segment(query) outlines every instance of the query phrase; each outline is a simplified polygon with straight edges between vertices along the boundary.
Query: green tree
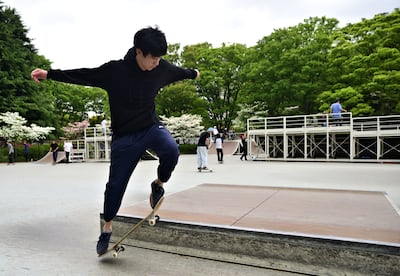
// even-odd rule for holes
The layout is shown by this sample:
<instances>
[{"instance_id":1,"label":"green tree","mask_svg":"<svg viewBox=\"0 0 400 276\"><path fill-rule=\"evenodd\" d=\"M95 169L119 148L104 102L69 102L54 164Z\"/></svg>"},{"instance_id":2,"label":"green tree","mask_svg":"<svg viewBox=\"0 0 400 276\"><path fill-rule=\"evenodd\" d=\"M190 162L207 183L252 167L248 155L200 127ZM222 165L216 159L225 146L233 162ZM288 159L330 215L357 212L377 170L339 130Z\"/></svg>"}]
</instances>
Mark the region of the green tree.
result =
<instances>
[{"instance_id":1,"label":"green tree","mask_svg":"<svg viewBox=\"0 0 400 276\"><path fill-rule=\"evenodd\" d=\"M332 44L332 32L337 29L338 20L323 17L308 19L296 26L277 30L269 36L262 39L250 50L248 61L242 73L243 87L244 92L240 102L250 105L260 103L260 108L265 108L266 103L269 116L288 114L288 110L295 110L295 113L314 113L318 108L314 103L318 94L327 89L327 68L328 54Z\"/></svg>"},{"instance_id":2,"label":"green tree","mask_svg":"<svg viewBox=\"0 0 400 276\"><path fill-rule=\"evenodd\" d=\"M227 45L223 45L219 48L213 48L207 43L185 47L182 56L184 66L198 68L201 73L201 78L197 81L198 87L198 93L207 103L207 117L203 118L205 125L214 125L221 129L225 128L230 129L233 119L237 116L238 106L238 99L241 88L241 83L239 77L240 71L244 64L246 56L247 48L243 45L239 44Z\"/></svg>"},{"instance_id":3,"label":"green tree","mask_svg":"<svg viewBox=\"0 0 400 276\"><path fill-rule=\"evenodd\" d=\"M158 115L164 117L179 117L185 114L197 114L204 118L207 114L206 110L207 104L203 99L198 96L196 87L193 83L193 81L182 81L180 82L174 83L162 89L156 100L156 110ZM177 65L182 65L182 60L180 44L168 44L168 53L164 58L170 62Z\"/></svg>"},{"instance_id":4,"label":"green tree","mask_svg":"<svg viewBox=\"0 0 400 276\"><path fill-rule=\"evenodd\" d=\"M336 99L340 99L342 105L348 112L352 112L353 117L362 116L367 116L371 114L373 110L372 107L365 103L364 104L363 95L352 87L348 87L340 89L334 91L324 91L317 97L316 101L320 103L319 112L326 113L330 112L330 106Z\"/></svg>"},{"instance_id":5,"label":"green tree","mask_svg":"<svg viewBox=\"0 0 400 276\"><path fill-rule=\"evenodd\" d=\"M15 10L5 6L0 1L0 100L0 112L5 112L10 111L17 112L31 123L36 123L40 125L54 125L53 114L55 114L52 104L53 99L42 90L43 86L38 86L33 83L30 78L30 72L35 66L49 67L50 62L43 57L38 55L36 50L27 36L27 30L24 26L20 17Z\"/></svg>"},{"instance_id":6,"label":"green tree","mask_svg":"<svg viewBox=\"0 0 400 276\"><path fill-rule=\"evenodd\" d=\"M95 114L109 116L108 109L108 99L106 91L99 88L89 87L50 81L47 85L48 85L54 98L55 107L60 117L61 125L65 126L70 123L82 121L88 118L88 112L91 112Z\"/></svg>"},{"instance_id":7,"label":"green tree","mask_svg":"<svg viewBox=\"0 0 400 276\"><path fill-rule=\"evenodd\" d=\"M156 108L157 114L161 116L172 117L178 117L184 114L197 114L203 117L207 116L206 110L207 104L202 98L198 97L195 86L189 82L183 81L171 85L164 88L163 89L156 99Z\"/></svg>"},{"instance_id":8,"label":"green tree","mask_svg":"<svg viewBox=\"0 0 400 276\"><path fill-rule=\"evenodd\" d=\"M62 127L77 121L81 121L87 117L87 113L91 111L100 114L109 115L108 100L106 92L98 88L93 88L71 85L49 81L45 81L38 84L32 81L30 77L30 73L35 67L50 68L50 61L39 55L27 35L27 30L24 26L20 17L15 10L5 6L0 1L0 100L0 112L5 112L10 111L19 113L30 123L34 123L40 125L49 125L56 128L55 135L58 136L62 135Z\"/></svg>"},{"instance_id":9,"label":"green tree","mask_svg":"<svg viewBox=\"0 0 400 276\"><path fill-rule=\"evenodd\" d=\"M369 106L367 109L363 108L363 113L368 110L369 114L363 115L383 115L396 113L400 113L400 19L400 10L397 9L391 13L378 14L373 19L363 19L360 23L350 24L337 31L334 46L329 56L330 64L328 71L331 76L332 91L334 90L350 87L362 94L361 106Z\"/></svg>"}]
</instances>

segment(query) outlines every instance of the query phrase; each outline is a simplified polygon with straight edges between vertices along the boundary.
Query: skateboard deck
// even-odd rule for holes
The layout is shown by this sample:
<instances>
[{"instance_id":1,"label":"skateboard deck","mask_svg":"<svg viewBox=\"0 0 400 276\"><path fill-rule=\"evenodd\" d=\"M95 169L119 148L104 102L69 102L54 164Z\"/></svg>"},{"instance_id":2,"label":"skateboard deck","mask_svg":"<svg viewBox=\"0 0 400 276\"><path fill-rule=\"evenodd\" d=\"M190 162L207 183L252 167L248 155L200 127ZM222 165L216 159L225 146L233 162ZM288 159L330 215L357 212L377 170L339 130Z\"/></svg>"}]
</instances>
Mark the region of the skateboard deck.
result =
<instances>
[{"instance_id":1,"label":"skateboard deck","mask_svg":"<svg viewBox=\"0 0 400 276\"><path fill-rule=\"evenodd\" d=\"M147 221L148 221L149 225L153 226L158 222L160 217L156 214L156 213L160 207L164 199L164 197L162 197L151 212L137 223L129 229L127 233L121 237L118 241L114 243L115 244L104 253L103 254L99 254L98 257L101 257L111 252L113 257L118 257L119 253L124 251L125 247L121 243L131 234L138 229L141 225Z\"/></svg>"},{"instance_id":2,"label":"skateboard deck","mask_svg":"<svg viewBox=\"0 0 400 276\"><path fill-rule=\"evenodd\" d=\"M199 171L197 172L213 172L213 170L211 169L205 169L201 168L197 170Z\"/></svg>"}]
</instances>

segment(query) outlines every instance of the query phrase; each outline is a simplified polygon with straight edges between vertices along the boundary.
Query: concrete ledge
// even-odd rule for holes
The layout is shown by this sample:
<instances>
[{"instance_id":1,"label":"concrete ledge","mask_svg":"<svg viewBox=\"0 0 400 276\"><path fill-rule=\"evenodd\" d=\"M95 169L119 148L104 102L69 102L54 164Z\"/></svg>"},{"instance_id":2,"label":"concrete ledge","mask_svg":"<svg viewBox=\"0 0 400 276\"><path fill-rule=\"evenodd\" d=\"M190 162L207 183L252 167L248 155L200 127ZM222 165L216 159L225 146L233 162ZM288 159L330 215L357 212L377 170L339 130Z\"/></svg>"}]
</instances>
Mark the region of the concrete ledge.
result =
<instances>
[{"instance_id":1,"label":"concrete ledge","mask_svg":"<svg viewBox=\"0 0 400 276\"><path fill-rule=\"evenodd\" d=\"M307 237L284 233L271 233L232 228L226 228L175 222L176 221L160 221L155 227L151 227L146 224L127 239L125 244L145 248L179 254L216 260L255 266L309 274L362 275L370 274L381 275L400 275L400 247L396 244L374 244L355 241L346 241L315 237ZM132 225L138 222L140 218L117 216L114 221L113 241L117 240L120 236L127 232Z\"/></svg>"}]
</instances>

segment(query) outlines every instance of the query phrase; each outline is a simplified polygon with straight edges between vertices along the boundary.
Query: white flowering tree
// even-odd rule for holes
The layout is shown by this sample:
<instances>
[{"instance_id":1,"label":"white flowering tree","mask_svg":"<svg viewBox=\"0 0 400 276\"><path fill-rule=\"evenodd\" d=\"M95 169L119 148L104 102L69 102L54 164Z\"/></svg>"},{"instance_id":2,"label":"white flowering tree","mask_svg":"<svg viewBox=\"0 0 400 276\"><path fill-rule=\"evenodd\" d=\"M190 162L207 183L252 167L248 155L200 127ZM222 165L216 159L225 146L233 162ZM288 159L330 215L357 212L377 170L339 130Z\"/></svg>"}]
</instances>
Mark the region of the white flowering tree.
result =
<instances>
[{"instance_id":1,"label":"white flowering tree","mask_svg":"<svg viewBox=\"0 0 400 276\"><path fill-rule=\"evenodd\" d=\"M178 117L170 117L168 118L164 116L160 116L162 121L171 133L174 138L181 140L189 139L198 137L200 132L205 128L201 124L202 120L201 116L196 114L184 114Z\"/></svg>"},{"instance_id":2,"label":"white flowering tree","mask_svg":"<svg viewBox=\"0 0 400 276\"><path fill-rule=\"evenodd\" d=\"M30 126L26 126L27 120L21 116L20 116L18 112L6 112L4 113L0 113L0 137L7 140L20 141L24 140L35 141L46 138L49 133L56 128L50 127L41 127L35 124L31 124Z\"/></svg>"}]
</instances>

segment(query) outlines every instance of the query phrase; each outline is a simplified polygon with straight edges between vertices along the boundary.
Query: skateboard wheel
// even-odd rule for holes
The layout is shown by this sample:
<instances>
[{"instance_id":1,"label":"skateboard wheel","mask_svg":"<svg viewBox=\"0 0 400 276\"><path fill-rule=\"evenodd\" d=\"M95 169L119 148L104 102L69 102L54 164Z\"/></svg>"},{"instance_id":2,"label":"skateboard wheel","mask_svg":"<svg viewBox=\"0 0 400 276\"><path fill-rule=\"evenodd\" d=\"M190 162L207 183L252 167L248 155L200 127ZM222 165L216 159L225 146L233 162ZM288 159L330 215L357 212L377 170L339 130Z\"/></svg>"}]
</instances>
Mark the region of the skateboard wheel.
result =
<instances>
[{"instance_id":1,"label":"skateboard wheel","mask_svg":"<svg viewBox=\"0 0 400 276\"><path fill-rule=\"evenodd\" d=\"M156 214L155 219L157 223L160 219L160 216L158 215L157 216Z\"/></svg>"},{"instance_id":2,"label":"skateboard wheel","mask_svg":"<svg viewBox=\"0 0 400 276\"><path fill-rule=\"evenodd\" d=\"M112 254L114 258L118 257L119 253L125 251L125 247L121 245L121 246L116 247L113 252Z\"/></svg>"},{"instance_id":3,"label":"skateboard wheel","mask_svg":"<svg viewBox=\"0 0 400 276\"><path fill-rule=\"evenodd\" d=\"M149 224L150 226L154 226L156 223L156 218L155 217L150 219L149 220Z\"/></svg>"}]
</instances>

